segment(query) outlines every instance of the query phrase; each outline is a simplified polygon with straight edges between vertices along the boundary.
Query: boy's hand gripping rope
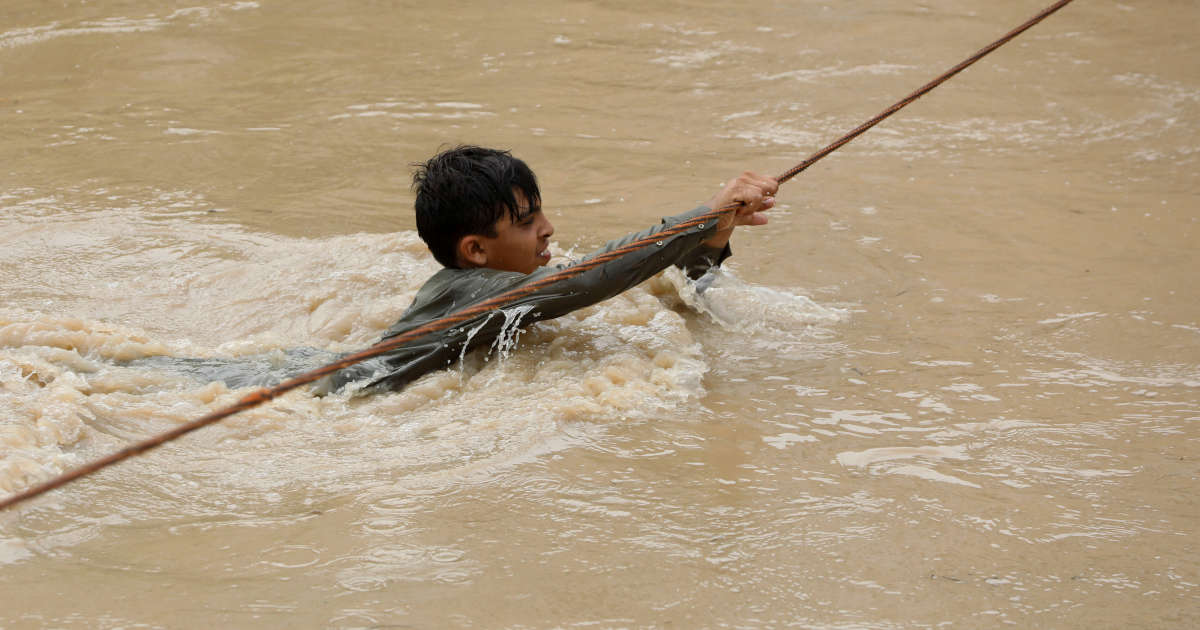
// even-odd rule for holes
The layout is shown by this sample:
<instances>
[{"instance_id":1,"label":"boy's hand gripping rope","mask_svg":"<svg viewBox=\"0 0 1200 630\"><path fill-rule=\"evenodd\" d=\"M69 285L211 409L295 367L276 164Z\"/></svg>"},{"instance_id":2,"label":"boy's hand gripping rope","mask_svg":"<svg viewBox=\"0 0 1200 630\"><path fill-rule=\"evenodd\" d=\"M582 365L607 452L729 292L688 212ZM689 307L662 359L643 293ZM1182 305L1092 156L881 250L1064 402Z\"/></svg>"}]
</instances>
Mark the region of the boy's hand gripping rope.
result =
<instances>
[{"instance_id":1,"label":"boy's hand gripping rope","mask_svg":"<svg viewBox=\"0 0 1200 630\"><path fill-rule=\"evenodd\" d=\"M571 278L599 265L641 248L650 246L662 238L688 229L698 224L720 218L723 214L736 211L740 203L719 208L647 238L633 242L572 267L568 267L532 283L509 290L492 298L378 343L362 351L348 355L334 362L284 381L275 386L254 391L231 405L129 446L110 455L71 470L0 501L1 510L54 489L130 457L139 454L242 411L258 406L294 389L361 361L387 353L427 334L442 331L493 309L501 308L510 302L560 280ZM782 184L961 71L1074 0L1060 0L1024 23L845 135L779 176L776 181Z\"/></svg>"}]
</instances>

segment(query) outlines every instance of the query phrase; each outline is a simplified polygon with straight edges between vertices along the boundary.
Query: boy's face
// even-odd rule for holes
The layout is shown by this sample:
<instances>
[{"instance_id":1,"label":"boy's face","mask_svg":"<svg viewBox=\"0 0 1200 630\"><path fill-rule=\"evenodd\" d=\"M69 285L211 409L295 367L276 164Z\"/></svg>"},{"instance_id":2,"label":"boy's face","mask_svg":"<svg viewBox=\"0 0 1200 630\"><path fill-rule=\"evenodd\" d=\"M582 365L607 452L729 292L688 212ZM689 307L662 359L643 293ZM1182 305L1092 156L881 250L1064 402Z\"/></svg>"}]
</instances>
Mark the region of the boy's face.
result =
<instances>
[{"instance_id":1,"label":"boy's face","mask_svg":"<svg viewBox=\"0 0 1200 630\"><path fill-rule=\"evenodd\" d=\"M517 200L519 204L519 218L515 220L507 214L497 221L494 227L497 237L478 236L484 259L480 266L496 269L529 274L550 261L549 238L554 234L554 228L539 206L531 208L524 195L517 191Z\"/></svg>"}]
</instances>

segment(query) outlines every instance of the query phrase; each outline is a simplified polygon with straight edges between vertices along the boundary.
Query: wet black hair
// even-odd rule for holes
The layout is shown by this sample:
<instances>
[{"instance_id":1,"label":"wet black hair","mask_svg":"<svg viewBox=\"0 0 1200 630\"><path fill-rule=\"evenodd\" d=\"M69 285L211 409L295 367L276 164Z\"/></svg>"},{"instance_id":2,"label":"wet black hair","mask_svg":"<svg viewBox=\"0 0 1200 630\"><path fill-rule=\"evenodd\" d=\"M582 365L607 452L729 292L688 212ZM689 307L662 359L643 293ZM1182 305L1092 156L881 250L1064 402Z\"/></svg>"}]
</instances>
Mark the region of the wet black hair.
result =
<instances>
[{"instance_id":1,"label":"wet black hair","mask_svg":"<svg viewBox=\"0 0 1200 630\"><path fill-rule=\"evenodd\" d=\"M441 152L422 164L417 164L413 177L413 188L416 192L415 210L418 233L438 262L449 268L457 268L456 249L461 238L468 235L496 236L495 225L506 213L516 222L523 218L515 191L519 191L528 201L530 210L540 208L541 199L536 177L527 165L508 151L465 145Z\"/></svg>"}]
</instances>

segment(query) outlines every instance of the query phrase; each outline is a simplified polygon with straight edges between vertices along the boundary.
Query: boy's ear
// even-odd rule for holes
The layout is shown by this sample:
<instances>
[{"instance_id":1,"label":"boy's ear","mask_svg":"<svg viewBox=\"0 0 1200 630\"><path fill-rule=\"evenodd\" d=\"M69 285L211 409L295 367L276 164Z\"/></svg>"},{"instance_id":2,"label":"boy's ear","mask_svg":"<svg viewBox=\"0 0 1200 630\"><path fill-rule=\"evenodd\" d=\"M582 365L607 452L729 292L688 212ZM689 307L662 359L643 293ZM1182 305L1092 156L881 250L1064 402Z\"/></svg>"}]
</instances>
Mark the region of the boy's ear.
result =
<instances>
[{"instance_id":1,"label":"boy's ear","mask_svg":"<svg viewBox=\"0 0 1200 630\"><path fill-rule=\"evenodd\" d=\"M468 268L481 267L485 267L487 263L487 254L482 241L482 237L478 235L468 235L461 238L458 243L456 250L459 260L460 266Z\"/></svg>"}]
</instances>

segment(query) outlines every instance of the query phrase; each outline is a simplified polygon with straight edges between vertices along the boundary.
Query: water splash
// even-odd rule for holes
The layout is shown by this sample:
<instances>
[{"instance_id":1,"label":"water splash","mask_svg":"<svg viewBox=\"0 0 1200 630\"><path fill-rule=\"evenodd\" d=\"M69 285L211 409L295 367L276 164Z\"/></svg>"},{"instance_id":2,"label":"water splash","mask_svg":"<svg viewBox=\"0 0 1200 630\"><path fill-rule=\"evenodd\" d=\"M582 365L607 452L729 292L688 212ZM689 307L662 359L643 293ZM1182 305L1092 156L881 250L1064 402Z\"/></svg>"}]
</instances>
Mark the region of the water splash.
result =
<instances>
[{"instance_id":1,"label":"water splash","mask_svg":"<svg viewBox=\"0 0 1200 630\"><path fill-rule=\"evenodd\" d=\"M472 340L479 331L483 329L492 318L496 311L491 311L483 321L468 331L467 336L460 350L458 365L459 380L460 384L463 382L465 370L465 360L468 349Z\"/></svg>"},{"instance_id":2,"label":"water splash","mask_svg":"<svg viewBox=\"0 0 1200 630\"><path fill-rule=\"evenodd\" d=\"M521 319L534 308L534 304L525 304L506 309L500 309L506 319L489 351L489 356L493 350L501 360L507 359L517 344L520 336L524 332L520 327Z\"/></svg>"},{"instance_id":3,"label":"water splash","mask_svg":"<svg viewBox=\"0 0 1200 630\"><path fill-rule=\"evenodd\" d=\"M848 310L819 304L807 296L782 289L756 285L743 281L732 270L715 267L694 283L686 280L681 273L670 272L668 278L677 288L680 298L691 307L709 316L724 328L735 331L754 331L759 335L764 329L784 331L790 334L799 329L835 324L847 318Z\"/></svg>"}]
</instances>

